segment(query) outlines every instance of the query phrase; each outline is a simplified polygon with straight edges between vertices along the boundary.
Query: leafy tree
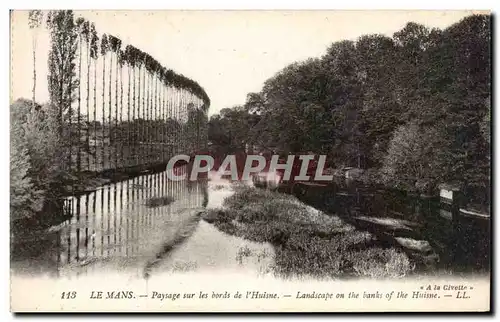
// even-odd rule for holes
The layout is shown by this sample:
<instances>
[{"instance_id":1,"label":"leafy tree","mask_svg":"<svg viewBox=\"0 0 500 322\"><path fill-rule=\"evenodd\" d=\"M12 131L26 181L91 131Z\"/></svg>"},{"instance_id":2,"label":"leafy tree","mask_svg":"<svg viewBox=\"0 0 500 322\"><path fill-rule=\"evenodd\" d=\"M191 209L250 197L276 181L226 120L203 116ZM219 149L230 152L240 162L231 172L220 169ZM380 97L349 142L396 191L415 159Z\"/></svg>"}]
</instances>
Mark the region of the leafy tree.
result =
<instances>
[{"instance_id":1,"label":"leafy tree","mask_svg":"<svg viewBox=\"0 0 500 322\"><path fill-rule=\"evenodd\" d=\"M104 143L106 136L106 121L105 117L106 99L105 100L106 86L105 82L106 74L106 57L109 51L109 45L108 36L104 33L101 38L100 52L102 59L102 118L102 129L101 127L102 135L102 168L106 170L106 147ZM110 98L111 94L109 97Z\"/></svg>"},{"instance_id":2,"label":"leafy tree","mask_svg":"<svg viewBox=\"0 0 500 322\"><path fill-rule=\"evenodd\" d=\"M43 17L43 13L39 10L29 10L29 26L32 31L32 43L33 65L33 78L32 99L32 103L34 108L36 100L35 94L36 90L36 81L37 77L36 72L36 58L37 42L38 30L41 25Z\"/></svg>"},{"instance_id":3,"label":"leafy tree","mask_svg":"<svg viewBox=\"0 0 500 322\"><path fill-rule=\"evenodd\" d=\"M90 78L91 56L91 47L92 41L91 26L89 21L83 21L81 31L81 36L85 44L86 52L86 61L87 65L86 78L86 122L87 127L86 144L87 149L89 149L89 153L87 155L87 170L90 170L90 154L91 156L90 149Z\"/></svg>"},{"instance_id":4,"label":"leafy tree","mask_svg":"<svg viewBox=\"0 0 500 322\"><path fill-rule=\"evenodd\" d=\"M119 105L118 107L119 102L118 95L119 94L118 87L118 77L121 64L121 59L120 55L121 47L121 40L115 36L109 35L109 41L111 53L111 65L112 63L112 57L115 56L115 67L114 65L115 73L115 103L114 107L115 113L115 129L118 121L118 111ZM114 157L115 167L118 163L118 147L116 144L117 138L110 136L110 139L113 138L113 145L115 148L115 159ZM110 102L109 115L110 124L109 125L111 129L111 89L112 85L111 84L111 70L110 70L109 93Z\"/></svg>"},{"instance_id":5,"label":"leafy tree","mask_svg":"<svg viewBox=\"0 0 500 322\"><path fill-rule=\"evenodd\" d=\"M97 81L97 63L99 55L99 38L96 31L94 23L90 23L90 36L89 34L90 41L90 57L93 62L93 122L93 126L94 138L94 142L97 142L97 130L98 126L97 113L97 87L96 89ZM95 155L96 150L93 154ZM90 166L90 160L89 163Z\"/></svg>"},{"instance_id":6,"label":"leafy tree","mask_svg":"<svg viewBox=\"0 0 500 322\"><path fill-rule=\"evenodd\" d=\"M411 122L397 128L394 132L393 137L390 142L387 154L384 159L381 175L382 181L386 184L404 190L425 192L427 193L435 191L436 186L445 176L447 170L446 157L442 150L444 143L442 135L438 129L433 127L424 127L420 126L415 122Z\"/></svg>"},{"instance_id":7,"label":"leafy tree","mask_svg":"<svg viewBox=\"0 0 500 322\"><path fill-rule=\"evenodd\" d=\"M74 19L73 12L70 10L49 11L47 18L47 24L50 34L50 48L48 60L48 85L50 100L49 108L56 109L47 113L50 115L56 113L58 121L54 126L58 135L58 142L61 144L57 152L59 155L58 159L62 161L64 155L66 167L65 172L68 176L72 170L72 154L74 146L74 138L73 113L72 104L76 97L76 91L79 86L79 80L76 76L76 66L75 62L77 53L78 41L78 34ZM64 180L61 176L58 180Z\"/></svg>"},{"instance_id":8,"label":"leafy tree","mask_svg":"<svg viewBox=\"0 0 500 322\"><path fill-rule=\"evenodd\" d=\"M62 10L58 11L50 11L48 15L47 22L51 38L51 44L48 61L48 78L50 101L53 107L58 109L60 121L58 127L60 133L62 134L64 120L63 115L67 115L66 120L70 120L71 116L71 105L75 97L74 92L78 85L78 79L75 78L75 63L78 37L73 18L73 12L70 10Z\"/></svg>"},{"instance_id":9,"label":"leafy tree","mask_svg":"<svg viewBox=\"0 0 500 322\"><path fill-rule=\"evenodd\" d=\"M362 106L359 115L359 141L361 150L363 154L365 167L379 167L387 150L388 144L392 136L392 132L401 124L402 105L394 89L397 88L397 69L394 63L396 56L395 40L381 35L367 35L359 38L356 44L358 67L358 76L361 83L362 93Z\"/></svg>"},{"instance_id":10,"label":"leafy tree","mask_svg":"<svg viewBox=\"0 0 500 322\"><path fill-rule=\"evenodd\" d=\"M11 221L30 216L35 212L41 210L41 191L37 190L32 178L28 175L31 169L31 161L25 133L26 115L28 110L34 111L35 109L31 103L26 101L18 101L10 106L10 136L11 140L10 145L10 195Z\"/></svg>"},{"instance_id":11,"label":"leafy tree","mask_svg":"<svg viewBox=\"0 0 500 322\"><path fill-rule=\"evenodd\" d=\"M60 198L67 190L65 184L71 180L71 176L63 167L66 157L65 153L60 153L60 146L64 143L55 128L59 122L58 110L48 105L32 107L32 102L21 99L11 104L11 193L13 212L13 218L32 216L41 210L46 202Z\"/></svg>"},{"instance_id":12,"label":"leafy tree","mask_svg":"<svg viewBox=\"0 0 500 322\"><path fill-rule=\"evenodd\" d=\"M323 56L290 64L268 79L259 93L249 93L245 105L223 110L209 120L209 140L229 147L240 146L249 141L286 152L314 152L329 155L330 164L337 167L345 165L372 168L382 176L386 184L419 191L431 190L441 182L459 182L470 195L488 195L490 180L490 136L489 131L491 90L490 77L490 15L472 15L443 30L411 22L391 37L380 35L364 35L353 41L341 41L331 44Z\"/></svg>"},{"instance_id":13,"label":"leafy tree","mask_svg":"<svg viewBox=\"0 0 500 322\"><path fill-rule=\"evenodd\" d=\"M79 80L78 84L78 95L77 118L76 122L77 126L77 131L76 135L77 141L77 172L81 171L81 143L80 145L81 136L81 82ZM76 23L75 28L77 29L78 37L78 48L79 52L78 57L78 80L82 79L82 61L83 35L85 31L85 20L80 17L76 19Z\"/></svg>"}]
</instances>

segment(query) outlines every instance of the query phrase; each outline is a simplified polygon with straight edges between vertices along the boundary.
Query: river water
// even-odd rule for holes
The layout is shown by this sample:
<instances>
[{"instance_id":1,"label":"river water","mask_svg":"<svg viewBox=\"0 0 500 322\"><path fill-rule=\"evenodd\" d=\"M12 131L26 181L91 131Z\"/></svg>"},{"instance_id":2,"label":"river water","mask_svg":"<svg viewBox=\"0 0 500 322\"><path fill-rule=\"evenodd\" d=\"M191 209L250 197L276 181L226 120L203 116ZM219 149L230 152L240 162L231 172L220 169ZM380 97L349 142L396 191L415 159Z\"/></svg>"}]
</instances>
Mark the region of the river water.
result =
<instances>
[{"instance_id":1,"label":"river water","mask_svg":"<svg viewBox=\"0 0 500 322\"><path fill-rule=\"evenodd\" d=\"M405 251L417 264L420 270L425 272L441 270L458 273L488 272L490 267L490 244L491 238L489 218L469 217L462 214L454 217L449 206L435 197L409 194L402 191L392 190L363 184L352 181L337 180L334 184L325 186L312 184L298 185L292 193L302 201L324 212L337 215L360 230L369 232L389 245L398 247Z\"/></svg>"},{"instance_id":2,"label":"river water","mask_svg":"<svg viewBox=\"0 0 500 322\"><path fill-rule=\"evenodd\" d=\"M65 206L70 215L70 219L41 233L24 238L16 238L11 249L11 267L14 274L47 275L53 277L78 277L119 271L133 277L142 278L165 272L216 272L266 274L271 271L274 259L274 248L269 244L257 243L227 235L201 219L200 214L208 208L217 208L223 206L223 200L234 192L232 183L226 180L173 181L167 180L166 171L142 176L121 182L106 185L90 193L66 199ZM328 188L310 186L292 192L302 201L324 212L337 215L361 230L369 232L393 245L398 245L424 265L433 270L438 266L454 269L460 266L463 271L489 270L489 226L488 222L470 225L470 221L459 226L459 232L440 207L419 198L409 198L372 187L332 185ZM179 168L180 173L185 172L187 168Z\"/></svg>"},{"instance_id":3,"label":"river water","mask_svg":"<svg viewBox=\"0 0 500 322\"><path fill-rule=\"evenodd\" d=\"M232 184L225 180L216 181L200 180L195 182L167 180L166 172L142 175L126 181L106 185L91 193L65 199L65 205L72 218L33 237L16 239L11 251L11 268L15 274L44 275L55 277L67 277L95 275L104 272L118 271L134 277L146 277L157 272L225 269L230 270L264 273L269 271L268 266L272 264L273 252L271 245L259 244L224 234L211 225L201 220L199 215L207 208L221 207L224 198L233 193ZM178 175L187 170L181 168Z\"/></svg>"}]
</instances>

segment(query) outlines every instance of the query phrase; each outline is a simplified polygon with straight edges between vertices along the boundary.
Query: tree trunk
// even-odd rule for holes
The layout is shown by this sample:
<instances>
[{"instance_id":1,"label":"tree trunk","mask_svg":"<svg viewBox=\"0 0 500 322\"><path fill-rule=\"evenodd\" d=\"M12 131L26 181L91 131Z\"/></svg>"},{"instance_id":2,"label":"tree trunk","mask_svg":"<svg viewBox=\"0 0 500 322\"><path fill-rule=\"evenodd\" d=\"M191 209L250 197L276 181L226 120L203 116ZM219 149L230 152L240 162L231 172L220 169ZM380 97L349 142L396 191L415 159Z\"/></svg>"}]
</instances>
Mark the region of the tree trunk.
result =
<instances>
[{"instance_id":1,"label":"tree trunk","mask_svg":"<svg viewBox=\"0 0 500 322\"><path fill-rule=\"evenodd\" d=\"M142 164L149 162L148 161L147 148L146 144L147 140L146 132L147 134L146 121L146 75L147 71L145 67L144 69L143 74L143 80L142 87L143 85L142 91L143 89L142 102L142 121L143 119L142 126L142 152L144 157L145 155L145 160L143 157Z\"/></svg>"},{"instance_id":2,"label":"tree trunk","mask_svg":"<svg viewBox=\"0 0 500 322\"><path fill-rule=\"evenodd\" d=\"M147 160L146 158L146 164L150 164L151 160L149 139L149 113L150 103L149 99L150 93L150 74L146 69L145 73L144 86L145 94L143 98L145 100L144 104L144 108L143 113L144 111L145 129L145 140L146 146L145 144Z\"/></svg>"},{"instance_id":3,"label":"tree trunk","mask_svg":"<svg viewBox=\"0 0 500 322\"><path fill-rule=\"evenodd\" d=\"M90 83L89 85L90 79L90 44L87 40L87 94L86 100L87 112L87 140L86 140L88 152L87 150L87 170L90 171L90 105L90 96L89 98L90 92Z\"/></svg>"},{"instance_id":4,"label":"tree trunk","mask_svg":"<svg viewBox=\"0 0 500 322\"><path fill-rule=\"evenodd\" d=\"M97 171L98 164L97 163L98 158L97 160L98 155L97 150L97 112L96 114L97 108L97 91L96 87L97 81L97 56L94 60L94 72L93 93L93 111L94 133L94 144L95 148L93 152L94 152L94 171Z\"/></svg>"},{"instance_id":5,"label":"tree trunk","mask_svg":"<svg viewBox=\"0 0 500 322\"><path fill-rule=\"evenodd\" d=\"M102 146L101 150L102 156L101 154L102 162L102 170L104 170L106 165L105 162L105 104L105 94L106 90L105 83L105 73L106 67L105 69L106 63L105 65L106 59L105 54L102 55L103 59L103 65L102 86L102 124L101 128L102 130L101 134Z\"/></svg>"},{"instance_id":6,"label":"tree trunk","mask_svg":"<svg viewBox=\"0 0 500 322\"><path fill-rule=\"evenodd\" d=\"M138 119L137 126L138 126L137 133L137 146L139 151L135 153L136 163L138 166L140 163L139 156L143 156L142 143L142 136L141 113L141 93L142 89L141 82L142 74L141 76L142 69L141 65L140 67L139 65L138 72L138 90L137 111L137 121Z\"/></svg>"},{"instance_id":7,"label":"tree trunk","mask_svg":"<svg viewBox=\"0 0 500 322\"><path fill-rule=\"evenodd\" d=\"M119 147L118 138L118 89L118 70L119 66L118 57L118 51L116 51L115 54L115 117L114 132L113 130L114 136L114 144L115 148L114 153L115 168L118 168L118 151Z\"/></svg>"},{"instance_id":8,"label":"tree trunk","mask_svg":"<svg viewBox=\"0 0 500 322\"><path fill-rule=\"evenodd\" d=\"M154 149L153 144L154 134L153 111L153 106L154 100L153 102L154 90L154 74L150 72L149 91L148 89L149 95L149 110L148 117L149 121L148 124L149 134L150 160L155 161Z\"/></svg>"},{"instance_id":9,"label":"tree trunk","mask_svg":"<svg viewBox=\"0 0 500 322\"><path fill-rule=\"evenodd\" d=\"M77 114L78 112L77 119L77 154L77 175L79 175L81 170L81 130L80 131L81 126L80 121L81 123L81 116L80 118L81 112L81 72L82 43L82 39L81 34L80 32L79 39L79 57L78 80L79 80L78 87L78 103Z\"/></svg>"},{"instance_id":10,"label":"tree trunk","mask_svg":"<svg viewBox=\"0 0 500 322\"><path fill-rule=\"evenodd\" d=\"M134 81L133 88L133 107L132 126L133 144L132 155L133 161L133 165L136 165L137 150L138 138L138 131L137 131L135 119L136 115L135 116L136 110L136 85L137 77L136 72L136 68L134 65L133 70L133 77Z\"/></svg>"},{"instance_id":11,"label":"tree trunk","mask_svg":"<svg viewBox=\"0 0 500 322\"><path fill-rule=\"evenodd\" d=\"M164 162L166 161L165 148L165 134L166 130L164 125L165 125L166 116L165 114L166 110L165 97L166 87L163 82L160 82L162 100L161 109L161 120L160 125L161 123L160 130L160 139L162 146L162 161Z\"/></svg>"},{"instance_id":12,"label":"tree trunk","mask_svg":"<svg viewBox=\"0 0 500 322\"><path fill-rule=\"evenodd\" d=\"M35 98L36 99L35 95L36 87L36 37L37 36L33 35L32 46L33 44L33 79L32 98L32 105L34 109L36 104Z\"/></svg>"},{"instance_id":13,"label":"tree trunk","mask_svg":"<svg viewBox=\"0 0 500 322\"><path fill-rule=\"evenodd\" d=\"M122 112L123 108L123 90L122 75L123 71L122 69L122 65L118 63L118 58L116 66L117 70L116 79L116 86L115 90L116 94L116 111L115 118L116 116L115 135L115 141L117 141L118 135L118 124L123 125L123 116ZM120 146L121 152L120 154L123 155L123 139L120 130L120 136L118 145ZM118 74L120 79L120 104L118 104ZM115 164L118 165L118 148L117 146ZM118 122L118 114L120 115L120 122ZM120 165L120 167L123 167L123 161ZM118 113L118 107L120 107L120 112ZM118 67L121 72L118 73Z\"/></svg>"},{"instance_id":14,"label":"tree trunk","mask_svg":"<svg viewBox=\"0 0 500 322\"><path fill-rule=\"evenodd\" d=\"M153 116L154 122L153 121L154 127L154 134L155 154L155 158L156 162L160 161L159 148L158 150L159 133L158 120L159 122L158 115L158 105L159 105L158 101L159 97L158 88L158 74L155 75L154 84L154 88L155 92L154 97L155 102L154 105L154 118Z\"/></svg>"},{"instance_id":15,"label":"tree trunk","mask_svg":"<svg viewBox=\"0 0 500 322\"><path fill-rule=\"evenodd\" d=\"M128 166L132 165L129 163L129 158L131 151L130 137L131 123L130 114L130 110L131 102L130 104L131 92L131 77L130 66L129 64L127 69L128 77L128 85L127 112L127 154L126 158L127 162L127 166Z\"/></svg>"},{"instance_id":16,"label":"tree trunk","mask_svg":"<svg viewBox=\"0 0 500 322\"><path fill-rule=\"evenodd\" d=\"M115 150L115 142L112 142L111 138L112 128L112 78L113 56L113 52L110 52L109 76L108 87L108 98L109 102L108 106L109 108L108 125L108 129L107 131L110 144L109 143L108 150L108 166L110 166L111 168L112 160L112 155L111 153L114 148ZM116 163L115 166L116 168Z\"/></svg>"}]
</instances>

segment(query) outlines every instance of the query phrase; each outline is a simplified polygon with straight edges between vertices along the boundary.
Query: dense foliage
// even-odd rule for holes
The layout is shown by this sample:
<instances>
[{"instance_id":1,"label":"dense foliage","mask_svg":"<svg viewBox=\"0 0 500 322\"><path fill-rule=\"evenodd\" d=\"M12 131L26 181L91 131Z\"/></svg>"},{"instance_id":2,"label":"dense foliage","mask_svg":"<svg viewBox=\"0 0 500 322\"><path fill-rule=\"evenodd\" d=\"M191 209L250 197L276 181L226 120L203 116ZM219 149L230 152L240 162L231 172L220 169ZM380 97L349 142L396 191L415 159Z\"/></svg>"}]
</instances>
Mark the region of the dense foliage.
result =
<instances>
[{"instance_id":1,"label":"dense foliage","mask_svg":"<svg viewBox=\"0 0 500 322\"><path fill-rule=\"evenodd\" d=\"M58 115L53 113L55 109L48 106L33 105L31 101L20 99L10 105L11 137L10 177L11 219L14 220L31 216L42 209L46 201L59 196L63 193L64 183L68 181L69 174L63 169L64 161L67 157L60 148L61 140L58 132L53 130L57 128L58 120Z\"/></svg>"},{"instance_id":2,"label":"dense foliage","mask_svg":"<svg viewBox=\"0 0 500 322\"><path fill-rule=\"evenodd\" d=\"M327 215L303 204L293 196L251 187L237 187L235 193L224 200L222 209L210 209L202 215L204 219L226 233L254 241L271 243L275 250L273 271L277 276L286 277L304 276L327 277L399 278L412 274L416 265L400 248L388 247L369 232L357 228L336 215Z\"/></svg>"},{"instance_id":3,"label":"dense foliage","mask_svg":"<svg viewBox=\"0 0 500 322\"><path fill-rule=\"evenodd\" d=\"M149 54L129 44L124 46L118 37L107 34L99 35L94 24L74 14L72 10L54 10L46 12L31 10L28 15L28 23L32 34L33 72L32 101L20 100L11 103L11 203L13 220L33 216L54 200L59 200L62 196L86 189L86 180L106 170L122 169L137 166L150 166L157 162L166 162L168 153L191 153L203 147L206 140L207 111L210 105L209 97L203 88L196 82L164 66ZM42 107L36 103L35 98L37 80L36 65L36 55L37 33L40 28L46 28L50 36L47 81L50 102Z\"/></svg>"},{"instance_id":4,"label":"dense foliage","mask_svg":"<svg viewBox=\"0 0 500 322\"><path fill-rule=\"evenodd\" d=\"M266 81L260 93L250 93L244 106L224 110L211 118L209 126L209 139L216 144L243 147L248 144L276 149L285 153L310 151L329 155L330 165L334 167L351 166L378 169L378 179L389 185L409 190L429 191L444 181L458 183L465 187L474 187L487 192L490 179L490 15L472 15L443 30L433 29L411 22L391 37L376 34L362 36L355 41L342 41L333 43L322 57L291 64Z\"/></svg>"}]
</instances>

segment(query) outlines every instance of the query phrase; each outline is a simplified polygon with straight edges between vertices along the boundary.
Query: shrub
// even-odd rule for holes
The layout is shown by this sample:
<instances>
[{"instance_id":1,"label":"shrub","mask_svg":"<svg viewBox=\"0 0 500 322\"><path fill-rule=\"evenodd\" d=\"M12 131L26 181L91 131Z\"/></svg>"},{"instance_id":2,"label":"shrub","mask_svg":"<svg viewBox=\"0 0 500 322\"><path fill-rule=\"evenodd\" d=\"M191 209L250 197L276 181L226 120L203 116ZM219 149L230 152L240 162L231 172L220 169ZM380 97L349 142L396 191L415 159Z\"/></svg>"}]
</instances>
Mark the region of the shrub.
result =
<instances>
[{"instance_id":1,"label":"shrub","mask_svg":"<svg viewBox=\"0 0 500 322\"><path fill-rule=\"evenodd\" d=\"M20 99L10 105L11 133L10 171L11 205L12 209L11 216L13 220L33 215L41 210L46 200L61 197L63 187L62 183L65 173L62 167L65 159L65 153L61 143L62 141L57 131L58 125L57 114L54 108L48 105L42 107L38 105L33 106L31 101Z\"/></svg>"},{"instance_id":2,"label":"shrub","mask_svg":"<svg viewBox=\"0 0 500 322\"><path fill-rule=\"evenodd\" d=\"M25 127L26 113L27 104L24 102L19 102L12 105L10 111L10 119L11 123L10 134L10 192L11 220L14 220L30 216L33 212L40 211L43 200L41 196L42 191L37 190L34 181L29 175L31 168L31 160L27 143Z\"/></svg>"},{"instance_id":3,"label":"shrub","mask_svg":"<svg viewBox=\"0 0 500 322\"><path fill-rule=\"evenodd\" d=\"M443 152L446 144L441 133L434 127L423 127L413 122L407 124L399 127L394 133L389 145L388 151L383 161L383 165L381 171L381 179L384 184L403 190L414 191L418 191L426 193L430 192L442 179L443 175L447 173Z\"/></svg>"},{"instance_id":4,"label":"shrub","mask_svg":"<svg viewBox=\"0 0 500 322\"><path fill-rule=\"evenodd\" d=\"M246 187L239 187L235 194L225 199L223 209L209 210L203 218L224 232L258 242L268 242L275 246L276 251L275 262L275 273L282 276L307 275L332 277L351 276L376 277L400 277L410 273L413 269L407 255L394 249L386 249L368 232L358 230L338 217L327 215L298 201L295 197L275 192Z\"/></svg>"},{"instance_id":5,"label":"shrub","mask_svg":"<svg viewBox=\"0 0 500 322\"><path fill-rule=\"evenodd\" d=\"M383 249L378 247L376 248L371 248L360 251L361 252L350 253L351 261L353 264L353 270L356 276L376 278L397 278L406 276L409 272L413 271L415 267L409 260L408 256L401 251L399 251L393 248Z\"/></svg>"}]
</instances>

